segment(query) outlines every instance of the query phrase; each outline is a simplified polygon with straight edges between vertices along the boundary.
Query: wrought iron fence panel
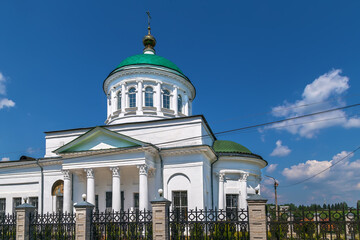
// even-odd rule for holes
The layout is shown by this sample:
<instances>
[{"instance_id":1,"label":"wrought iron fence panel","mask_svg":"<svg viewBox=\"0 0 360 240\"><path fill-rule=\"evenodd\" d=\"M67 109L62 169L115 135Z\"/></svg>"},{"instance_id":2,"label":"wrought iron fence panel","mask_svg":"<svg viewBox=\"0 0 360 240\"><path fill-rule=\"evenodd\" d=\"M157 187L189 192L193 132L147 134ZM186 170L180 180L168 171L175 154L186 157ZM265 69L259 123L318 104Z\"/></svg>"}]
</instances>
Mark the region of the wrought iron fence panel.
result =
<instances>
[{"instance_id":1,"label":"wrought iron fence panel","mask_svg":"<svg viewBox=\"0 0 360 240\"><path fill-rule=\"evenodd\" d=\"M110 240L127 239L125 240L135 239L152 240L152 212L147 210L141 211L127 211L113 212L96 212L92 213L91 232L91 240L99 240L97 239L105 240Z\"/></svg>"},{"instance_id":2,"label":"wrought iron fence panel","mask_svg":"<svg viewBox=\"0 0 360 240\"><path fill-rule=\"evenodd\" d=\"M174 209L169 214L169 221L170 239L173 240L200 240L204 239L206 240L210 239L223 240L245 240L249 239L249 232L248 211L244 209L227 211L226 210L208 209L200 210L196 209L194 210L182 211Z\"/></svg>"},{"instance_id":3,"label":"wrought iron fence panel","mask_svg":"<svg viewBox=\"0 0 360 240\"><path fill-rule=\"evenodd\" d=\"M71 240L75 239L75 225L76 221L74 213L54 213L40 214L36 212L31 214L30 215L30 239L33 240Z\"/></svg>"},{"instance_id":4,"label":"wrought iron fence panel","mask_svg":"<svg viewBox=\"0 0 360 240\"><path fill-rule=\"evenodd\" d=\"M349 208L340 210L320 209L315 208L314 210L299 210L293 211L289 209L283 209L276 212L275 209L267 208L267 229L268 239L305 239L328 240L335 240L360 239L360 219L359 208Z\"/></svg>"},{"instance_id":5,"label":"wrought iron fence panel","mask_svg":"<svg viewBox=\"0 0 360 240\"><path fill-rule=\"evenodd\" d=\"M15 240L16 238L16 214L1 214L0 212L0 240Z\"/></svg>"}]
</instances>

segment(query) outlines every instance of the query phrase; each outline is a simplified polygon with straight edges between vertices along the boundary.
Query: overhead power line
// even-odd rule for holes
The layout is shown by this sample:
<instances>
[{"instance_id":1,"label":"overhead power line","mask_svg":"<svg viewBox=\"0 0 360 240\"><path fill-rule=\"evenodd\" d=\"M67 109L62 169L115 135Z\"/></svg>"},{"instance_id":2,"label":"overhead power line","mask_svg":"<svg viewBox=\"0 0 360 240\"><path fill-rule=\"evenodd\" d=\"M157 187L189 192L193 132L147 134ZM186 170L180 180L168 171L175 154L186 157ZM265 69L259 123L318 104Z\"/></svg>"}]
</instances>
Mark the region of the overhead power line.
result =
<instances>
[{"instance_id":1,"label":"overhead power line","mask_svg":"<svg viewBox=\"0 0 360 240\"><path fill-rule=\"evenodd\" d=\"M289 121L297 119L300 119L308 117L322 114L340 110L356 107L360 106L360 103L356 103L358 104L354 104L336 108L326 110L303 115L284 119L280 120L263 123L248 126L224 131L222 131L214 133L215 136L239 131L244 130L262 127L275 124ZM178 139L171 141L167 141L158 143L154 143L154 145L158 146L172 143L185 141L200 138L205 138L212 137L208 135L210 134L206 134L204 135L200 135L186 138ZM321 121L328 121L336 119L337 118L332 118L328 119L316 120L304 123L300 123L291 125L275 127L276 128L286 127L296 125L306 124ZM157 132L150 132L152 133L137 134L136 136L144 135L149 134L153 134ZM59 148L57 147L50 147L48 148L39 148L43 150L54 148ZM7 154L16 153L15 150L14 152L0 153L1 154ZM161 130L158 132L163 132L168 130ZM26 150L22 150L24 151L17 151L20 152L26 152ZM341 117L336 117L339 118ZM135 129L138 130L140 129Z\"/></svg>"}]
</instances>

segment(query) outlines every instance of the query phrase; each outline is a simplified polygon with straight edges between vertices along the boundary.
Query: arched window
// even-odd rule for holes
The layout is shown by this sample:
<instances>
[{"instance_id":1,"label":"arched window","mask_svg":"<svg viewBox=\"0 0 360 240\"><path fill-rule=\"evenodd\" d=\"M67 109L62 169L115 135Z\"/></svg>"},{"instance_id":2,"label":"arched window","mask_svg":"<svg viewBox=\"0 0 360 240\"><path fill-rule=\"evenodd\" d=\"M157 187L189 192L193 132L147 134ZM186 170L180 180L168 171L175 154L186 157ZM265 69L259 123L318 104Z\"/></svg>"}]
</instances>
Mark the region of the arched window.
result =
<instances>
[{"instance_id":1,"label":"arched window","mask_svg":"<svg viewBox=\"0 0 360 240\"><path fill-rule=\"evenodd\" d=\"M117 94L117 109L120 110L121 110L121 99L122 95L120 90Z\"/></svg>"},{"instance_id":2,"label":"arched window","mask_svg":"<svg viewBox=\"0 0 360 240\"><path fill-rule=\"evenodd\" d=\"M146 87L145 90L145 106L149 107L153 107L153 88L151 87Z\"/></svg>"},{"instance_id":3,"label":"arched window","mask_svg":"<svg viewBox=\"0 0 360 240\"><path fill-rule=\"evenodd\" d=\"M52 187L52 195L55 200L56 205L54 207L56 208L52 210L54 210L57 212L62 212L63 210L63 202L64 186L64 182L63 180L59 180L55 182Z\"/></svg>"},{"instance_id":4,"label":"arched window","mask_svg":"<svg viewBox=\"0 0 360 240\"><path fill-rule=\"evenodd\" d=\"M170 92L168 90L164 90L163 93L163 108L171 109L170 108Z\"/></svg>"},{"instance_id":5,"label":"arched window","mask_svg":"<svg viewBox=\"0 0 360 240\"><path fill-rule=\"evenodd\" d=\"M136 107L136 93L135 88L131 88L130 90L129 88L129 107Z\"/></svg>"},{"instance_id":6,"label":"arched window","mask_svg":"<svg viewBox=\"0 0 360 240\"><path fill-rule=\"evenodd\" d=\"M178 105L178 112L181 113L182 111L182 99L181 95L178 95L177 103Z\"/></svg>"}]
</instances>

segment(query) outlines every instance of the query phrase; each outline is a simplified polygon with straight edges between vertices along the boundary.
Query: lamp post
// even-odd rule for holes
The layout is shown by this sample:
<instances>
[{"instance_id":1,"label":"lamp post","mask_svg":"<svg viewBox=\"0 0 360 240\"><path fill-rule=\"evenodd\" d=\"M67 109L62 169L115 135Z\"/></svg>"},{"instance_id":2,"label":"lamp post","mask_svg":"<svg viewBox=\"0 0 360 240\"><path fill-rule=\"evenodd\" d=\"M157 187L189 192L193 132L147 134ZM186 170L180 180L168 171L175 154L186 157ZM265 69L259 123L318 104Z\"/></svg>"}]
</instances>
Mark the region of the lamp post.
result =
<instances>
[{"instance_id":1,"label":"lamp post","mask_svg":"<svg viewBox=\"0 0 360 240\"><path fill-rule=\"evenodd\" d=\"M266 175L265 176L272 179L273 179L274 183L275 200L275 204L276 216L277 221L278 219L278 210L277 195L277 187L279 186L278 181L274 178L270 176Z\"/></svg>"}]
</instances>

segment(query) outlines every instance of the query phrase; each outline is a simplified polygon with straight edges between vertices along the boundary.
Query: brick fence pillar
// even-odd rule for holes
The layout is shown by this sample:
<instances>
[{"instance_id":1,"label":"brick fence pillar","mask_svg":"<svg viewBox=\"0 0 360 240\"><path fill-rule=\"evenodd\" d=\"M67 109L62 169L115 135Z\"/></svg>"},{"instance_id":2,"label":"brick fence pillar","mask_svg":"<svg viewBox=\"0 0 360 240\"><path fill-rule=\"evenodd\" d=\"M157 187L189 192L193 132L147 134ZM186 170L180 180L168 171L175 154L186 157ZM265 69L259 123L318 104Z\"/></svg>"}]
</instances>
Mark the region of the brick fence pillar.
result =
<instances>
[{"instance_id":1,"label":"brick fence pillar","mask_svg":"<svg viewBox=\"0 0 360 240\"><path fill-rule=\"evenodd\" d=\"M169 225L169 207L171 203L172 202L162 197L159 198L159 199L152 201L151 200L152 208L153 232L153 240L169 240L170 238Z\"/></svg>"},{"instance_id":2,"label":"brick fence pillar","mask_svg":"<svg viewBox=\"0 0 360 240\"><path fill-rule=\"evenodd\" d=\"M78 240L90 240L91 238L91 230L92 214L94 207L94 205L84 200L84 201L81 202L74 205L76 213L76 235L75 239Z\"/></svg>"},{"instance_id":3,"label":"brick fence pillar","mask_svg":"<svg viewBox=\"0 0 360 240\"><path fill-rule=\"evenodd\" d=\"M266 205L267 199L262 198L260 195L253 195L247 199L248 207L249 226L249 230L250 240L262 239L265 240L267 239L266 223L267 225L266 216Z\"/></svg>"},{"instance_id":4,"label":"brick fence pillar","mask_svg":"<svg viewBox=\"0 0 360 240\"><path fill-rule=\"evenodd\" d=\"M30 238L30 214L34 212L35 208L35 207L27 203L22 204L16 207L16 239L19 240L29 240Z\"/></svg>"}]
</instances>

